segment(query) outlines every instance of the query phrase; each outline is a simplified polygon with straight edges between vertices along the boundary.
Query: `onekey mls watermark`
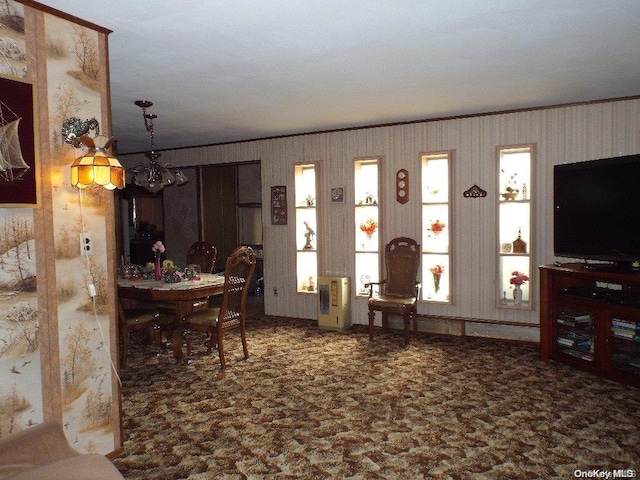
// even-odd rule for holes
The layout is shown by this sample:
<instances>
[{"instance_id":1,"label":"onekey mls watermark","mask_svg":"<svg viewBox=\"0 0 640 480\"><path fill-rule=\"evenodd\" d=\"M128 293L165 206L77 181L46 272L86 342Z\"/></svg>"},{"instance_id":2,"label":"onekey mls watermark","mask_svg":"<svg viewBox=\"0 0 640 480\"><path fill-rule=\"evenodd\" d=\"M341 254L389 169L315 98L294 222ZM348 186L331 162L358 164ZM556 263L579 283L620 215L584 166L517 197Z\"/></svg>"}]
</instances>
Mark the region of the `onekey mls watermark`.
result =
<instances>
[{"instance_id":1,"label":"onekey mls watermark","mask_svg":"<svg viewBox=\"0 0 640 480\"><path fill-rule=\"evenodd\" d=\"M605 479L628 478L636 478L637 474L637 471L633 469L618 469L610 470L594 469L582 470L578 469L574 471L574 478L583 478L588 479L592 478L597 479Z\"/></svg>"}]
</instances>

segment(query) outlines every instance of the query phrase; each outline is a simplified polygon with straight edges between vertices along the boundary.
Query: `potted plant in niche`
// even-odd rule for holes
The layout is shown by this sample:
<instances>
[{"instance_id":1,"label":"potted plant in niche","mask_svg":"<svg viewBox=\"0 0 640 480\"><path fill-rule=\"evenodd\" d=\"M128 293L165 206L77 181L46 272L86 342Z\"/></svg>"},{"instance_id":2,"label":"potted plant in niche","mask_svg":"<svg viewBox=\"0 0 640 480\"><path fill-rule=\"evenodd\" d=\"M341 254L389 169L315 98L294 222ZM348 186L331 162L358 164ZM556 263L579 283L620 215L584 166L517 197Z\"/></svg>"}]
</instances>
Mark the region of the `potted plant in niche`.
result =
<instances>
[{"instance_id":1,"label":"potted plant in niche","mask_svg":"<svg viewBox=\"0 0 640 480\"><path fill-rule=\"evenodd\" d=\"M504 169L501 169L501 173L507 178L505 186L504 191L501 195L505 200L514 200L519 193L519 189L516 188L517 184L517 177L518 173L516 172L511 174L507 174Z\"/></svg>"}]
</instances>

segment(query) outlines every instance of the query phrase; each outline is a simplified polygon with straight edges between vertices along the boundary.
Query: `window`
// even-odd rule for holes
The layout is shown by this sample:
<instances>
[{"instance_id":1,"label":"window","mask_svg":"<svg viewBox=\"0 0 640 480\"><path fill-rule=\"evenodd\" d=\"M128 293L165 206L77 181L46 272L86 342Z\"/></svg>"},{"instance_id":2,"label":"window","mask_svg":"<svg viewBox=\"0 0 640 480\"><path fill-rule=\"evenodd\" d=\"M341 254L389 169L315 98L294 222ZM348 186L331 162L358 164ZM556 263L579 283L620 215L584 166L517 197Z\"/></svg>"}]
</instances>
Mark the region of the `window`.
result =
<instances>
[{"instance_id":1,"label":"window","mask_svg":"<svg viewBox=\"0 0 640 480\"><path fill-rule=\"evenodd\" d=\"M297 292L306 293L315 293L317 289L317 278L318 274L317 265L317 242L316 231L317 227L316 166L313 164L295 165L295 212L297 264Z\"/></svg>"},{"instance_id":2,"label":"window","mask_svg":"<svg viewBox=\"0 0 640 480\"><path fill-rule=\"evenodd\" d=\"M522 146L520 147L502 147L498 149L499 176L498 183L499 210L498 215L498 289L499 305L503 307L520 308L532 308L531 299L531 258L532 244L531 225L532 211L531 196L532 190L531 175L533 159L533 146Z\"/></svg>"},{"instance_id":3,"label":"window","mask_svg":"<svg viewBox=\"0 0 640 480\"><path fill-rule=\"evenodd\" d=\"M379 280L379 187L379 170L378 159L358 159L354 161L355 222L356 226L355 233L355 257L356 278L354 283L357 295L367 295L368 291L363 288L367 282Z\"/></svg>"},{"instance_id":4,"label":"window","mask_svg":"<svg viewBox=\"0 0 640 480\"><path fill-rule=\"evenodd\" d=\"M450 302L450 242L451 238L450 229L451 220L450 215L450 152L444 153L428 154L422 155L422 223L423 227L422 248L422 299L427 301L440 302Z\"/></svg>"}]
</instances>

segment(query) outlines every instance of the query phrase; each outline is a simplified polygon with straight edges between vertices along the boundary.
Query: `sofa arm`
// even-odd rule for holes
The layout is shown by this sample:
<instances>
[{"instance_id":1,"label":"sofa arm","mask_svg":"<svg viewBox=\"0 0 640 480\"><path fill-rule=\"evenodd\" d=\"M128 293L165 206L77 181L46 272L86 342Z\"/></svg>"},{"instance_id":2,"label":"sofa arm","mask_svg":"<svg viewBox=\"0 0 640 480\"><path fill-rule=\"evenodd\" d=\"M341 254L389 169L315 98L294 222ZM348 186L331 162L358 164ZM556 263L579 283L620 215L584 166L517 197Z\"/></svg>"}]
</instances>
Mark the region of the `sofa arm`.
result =
<instances>
[{"instance_id":1,"label":"sofa arm","mask_svg":"<svg viewBox=\"0 0 640 480\"><path fill-rule=\"evenodd\" d=\"M64 434L61 424L55 420L48 420L40 424L28 428L22 431L0 439L0 480L12 474L36 467L44 464L79 455L69 444Z\"/></svg>"}]
</instances>

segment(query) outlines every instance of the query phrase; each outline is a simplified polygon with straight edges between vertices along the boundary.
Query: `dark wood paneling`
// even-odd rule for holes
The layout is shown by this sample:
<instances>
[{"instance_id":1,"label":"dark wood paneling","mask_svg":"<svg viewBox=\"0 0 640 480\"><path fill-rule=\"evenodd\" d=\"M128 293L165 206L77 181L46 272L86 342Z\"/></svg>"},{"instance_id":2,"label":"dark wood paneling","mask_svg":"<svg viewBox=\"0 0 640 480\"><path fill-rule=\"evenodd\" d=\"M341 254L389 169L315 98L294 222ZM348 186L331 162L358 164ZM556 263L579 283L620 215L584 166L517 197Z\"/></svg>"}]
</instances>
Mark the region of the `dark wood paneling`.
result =
<instances>
[{"instance_id":1,"label":"dark wood paneling","mask_svg":"<svg viewBox=\"0 0 640 480\"><path fill-rule=\"evenodd\" d=\"M227 258L238 245L236 201L236 173L237 169L235 165L213 165L202 167L202 207L204 240L213 244L218 250L215 271L223 270Z\"/></svg>"}]
</instances>

